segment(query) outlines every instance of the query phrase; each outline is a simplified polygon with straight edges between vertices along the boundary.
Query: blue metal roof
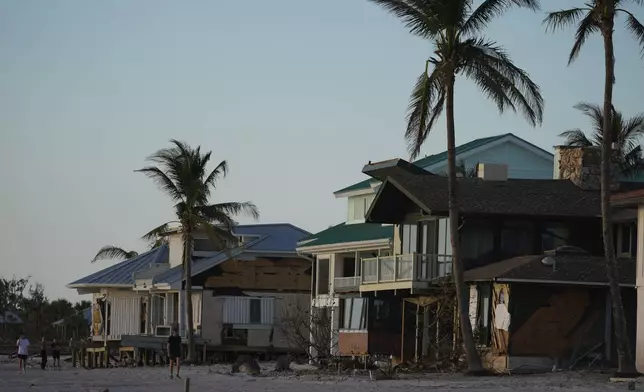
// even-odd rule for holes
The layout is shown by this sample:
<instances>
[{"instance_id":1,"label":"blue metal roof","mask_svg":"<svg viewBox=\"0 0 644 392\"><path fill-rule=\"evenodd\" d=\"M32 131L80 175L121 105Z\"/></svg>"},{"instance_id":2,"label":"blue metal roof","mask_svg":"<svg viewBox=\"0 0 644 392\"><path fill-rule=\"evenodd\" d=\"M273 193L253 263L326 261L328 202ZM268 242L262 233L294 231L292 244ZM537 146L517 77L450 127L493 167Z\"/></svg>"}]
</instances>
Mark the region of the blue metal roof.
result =
<instances>
[{"instance_id":1,"label":"blue metal roof","mask_svg":"<svg viewBox=\"0 0 644 392\"><path fill-rule=\"evenodd\" d=\"M218 253L213 256L194 260L192 275L196 275L225 261L232 257L236 257L246 252L260 253L265 252L294 253L298 242L312 234L289 223L239 225L234 228L234 233L238 235L254 236L258 237L231 251ZM167 244L161 247L109 267L69 284L68 287L73 288L77 285L93 285L97 286L120 285L134 285L133 274L148 267L152 263L168 263L169 252ZM182 276L182 266L178 265L154 277L154 283L167 283L173 287L181 282Z\"/></svg>"},{"instance_id":2,"label":"blue metal roof","mask_svg":"<svg viewBox=\"0 0 644 392\"><path fill-rule=\"evenodd\" d=\"M134 281L133 274L144 269L148 268L151 263L168 263L169 251L168 245L164 245L160 247L149 251L131 259L121 262L68 284L68 287L74 288L74 286L83 285L107 286L114 285L133 285Z\"/></svg>"}]
</instances>

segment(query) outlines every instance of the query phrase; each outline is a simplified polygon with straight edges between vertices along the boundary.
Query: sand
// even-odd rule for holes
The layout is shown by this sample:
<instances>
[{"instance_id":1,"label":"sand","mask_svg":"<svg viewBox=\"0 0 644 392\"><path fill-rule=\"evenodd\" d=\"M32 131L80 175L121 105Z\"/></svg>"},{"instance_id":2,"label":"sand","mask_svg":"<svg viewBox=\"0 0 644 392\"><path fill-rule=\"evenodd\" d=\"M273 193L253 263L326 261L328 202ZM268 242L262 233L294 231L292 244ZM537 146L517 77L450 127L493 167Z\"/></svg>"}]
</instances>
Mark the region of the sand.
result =
<instances>
[{"instance_id":1,"label":"sand","mask_svg":"<svg viewBox=\"0 0 644 392\"><path fill-rule=\"evenodd\" d=\"M305 365L296 367L296 372L287 374L276 374L271 371L275 364L262 363L262 377L253 377L241 374L229 375L230 365L221 365L188 367L182 370L182 378L190 378L191 391L261 392L355 392L359 391L370 392L459 391L562 391L566 390L595 392L628 389L626 384L609 382L607 375L592 372L551 374L477 378L465 377L458 375L405 375L400 380L370 380L368 374L342 375L316 374ZM69 363L64 363L62 370L42 370L34 364L24 376L17 373L17 363L1 363L0 368L0 392L19 391L46 392L61 391L103 391L107 389L112 392L184 392L184 380L168 379L168 369L159 367L98 369L90 370L71 368ZM637 390L644 388L639 382Z\"/></svg>"}]
</instances>

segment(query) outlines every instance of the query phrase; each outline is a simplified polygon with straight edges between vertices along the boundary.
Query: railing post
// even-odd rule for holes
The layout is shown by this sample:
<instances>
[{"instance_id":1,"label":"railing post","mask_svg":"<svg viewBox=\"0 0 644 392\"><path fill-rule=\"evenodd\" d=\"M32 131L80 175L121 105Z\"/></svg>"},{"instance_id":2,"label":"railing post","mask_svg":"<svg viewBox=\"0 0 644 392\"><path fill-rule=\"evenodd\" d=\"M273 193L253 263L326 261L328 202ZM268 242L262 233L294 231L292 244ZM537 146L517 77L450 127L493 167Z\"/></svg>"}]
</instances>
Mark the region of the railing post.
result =
<instances>
[{"instance_id":1,"label":"railing post","mask_svg":"<svg viewBox=\"0 0 644 392\"><path fill-rule=\"evenodd\" d=\"M394 266L393 277L393 281L396 282L397 280L397 275L398 267L400 260L399 255L394 255Z\"/></svg>"},{"instance_id":2,"label":"railing post","mask_svg":"<svg viewBox=\"0 0 644 392\"><path fill-rule=\"evenodd\" d=\"M379 283L380 281L380 260L379 256L376 256L376 283Z\"/></svg>"},{"instance_id":3,"label":"railing post","mask_svg":"<svg viewBox=\"0 0 644 392\"><path fill-rule=\"evenodd\" d=\"M411 259L412 265L412 270L411 277L412 281L414 281L418 280L417 273L417 254L418 253L414 252L411 254L412 260Z\"/></svg>"},{"instance_id":4,"label":"railing post","mask_svg":"<svg viewBox=\"0 0 644 392\"><path fill-rule=\"evenodd\" d=\"M364 272L365 268L364 265L365 263L361 261L360 263L361 267L361 275L360 280L363 284L364 282L364 278L365 274Z\"/></svg>"}]
</instances>

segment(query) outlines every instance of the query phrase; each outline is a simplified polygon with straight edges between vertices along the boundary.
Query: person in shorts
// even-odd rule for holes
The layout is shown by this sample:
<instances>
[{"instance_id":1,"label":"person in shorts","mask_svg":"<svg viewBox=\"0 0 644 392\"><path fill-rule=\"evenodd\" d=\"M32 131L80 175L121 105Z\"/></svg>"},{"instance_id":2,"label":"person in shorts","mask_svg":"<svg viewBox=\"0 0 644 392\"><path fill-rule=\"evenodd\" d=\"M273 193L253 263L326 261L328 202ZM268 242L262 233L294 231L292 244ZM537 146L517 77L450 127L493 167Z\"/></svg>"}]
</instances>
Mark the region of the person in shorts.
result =
<instances>
[{"instance_id":1,"label":"person in shorts","mask_svg":"<svg viewBox=\"0 0 644 392\"><path fill-rule=\"evenodd\" d=\"M19 362L20 373L25 374L26 372L26 366L28 355L28 348L30 343L26 336L22 334L16 343Z\"/></svg>"},{"instance_id":2,"label":"person in shorts","mask_svg":"<svg viewBox=\"0 0 644 392\"><path fill-rule=\"evenodd\" d=\"M181 378L179 374L180 370L180 365L182 346L182 342L181 338L178 333L176 327L172 332L172 333L167 342L167 347L169 362L170 378L173 379L173 368L176 363L176 378Z\"/></svg>"},{"instance_id":3,"label":"person in shorts","mask_svg":"<svg viewBox=\"0 0 644 392\"><path fill-rule=\"evenodd\" d=\"M41 361L41 369L45 371L47 363L47 358L46 341L44 337L41 340L41 347L40 351Z\"/></svg>"},{"instance_id":4,"label":"person in shorts","mask_svg":"<svg viewBox=\"0 0 644 392\"><path fill-rule=\"evenodd\" d=\"M60 347L56 340L57 339L53 339L51 345L53 364L53 368L56 369L60 370Z\"/></svg>"}]
</instances>

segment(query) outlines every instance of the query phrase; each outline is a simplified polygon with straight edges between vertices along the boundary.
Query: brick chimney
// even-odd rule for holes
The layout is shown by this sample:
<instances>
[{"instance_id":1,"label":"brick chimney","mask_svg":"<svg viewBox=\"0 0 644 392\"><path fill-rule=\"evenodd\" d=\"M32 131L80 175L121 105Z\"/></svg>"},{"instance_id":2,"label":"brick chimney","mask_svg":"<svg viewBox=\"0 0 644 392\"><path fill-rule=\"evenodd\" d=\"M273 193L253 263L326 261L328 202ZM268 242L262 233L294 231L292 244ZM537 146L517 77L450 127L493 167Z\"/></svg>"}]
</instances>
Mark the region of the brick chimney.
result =
<instances>
[{"instance_id":1,"label":"brick chimney","mask_svg":"<svg viewBox=\"0 0 644 392\"><path fill-rule=\"evenodd\" d=\"M587 190L600 190L601 170L601 148L597 146L583 147L555 146L554 169L554 179L569 179L576 185L581 188ZM615 177L615 166L613 163L611 189L616 189L619 185Z\"/></svg>"}]
</instances>

